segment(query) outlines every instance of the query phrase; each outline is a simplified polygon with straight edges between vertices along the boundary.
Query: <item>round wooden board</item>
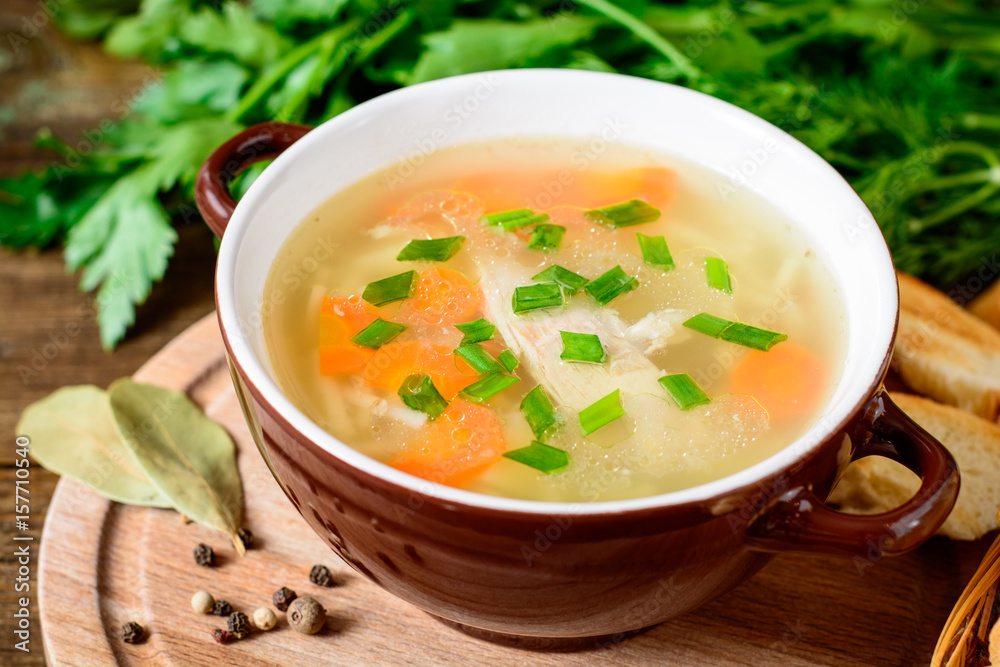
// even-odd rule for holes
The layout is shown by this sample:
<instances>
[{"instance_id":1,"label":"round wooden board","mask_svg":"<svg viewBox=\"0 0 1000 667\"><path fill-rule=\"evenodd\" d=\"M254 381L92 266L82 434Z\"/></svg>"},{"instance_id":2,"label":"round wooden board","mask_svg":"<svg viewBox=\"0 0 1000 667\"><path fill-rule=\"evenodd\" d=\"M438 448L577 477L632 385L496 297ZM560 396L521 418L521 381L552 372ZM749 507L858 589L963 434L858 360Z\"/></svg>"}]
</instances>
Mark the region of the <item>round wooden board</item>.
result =
<instances>
[{"instance_id":1,"label":"round wooden board","mask_svg":"<svg viewBox=\"0 0 1000 667\"><path fill-rule=\"evenodd\" d=\"M175 511L140 508L109 502L69 479L61 480L47 513L39 569L39 599L46 657L51 665L395 665L647 665L926 665L947 613L988 546L989 540L960 544L936 538L916 552L897 559L874 561L799 555L780 556L751 581L696 612L615 646L570 654L526 652L497 646L460 634L378 588L346 565L315 536L270 476L246 428L231 382L214 314L194 325L144 365L134 378L183 391L230 431L236 442L245 495L245 524L256 536L257 546L240 559L224 535L195 524L184 525ZM328 627L315 637L290 631L282 615L275 629L223 647L212 640L211 629L224 626L224 618L194 613L188 601L195 590L205 589L247 613L270 603L272 592L283 585L316 598L329 610ZM308 571L314 563L326 563L334 573L338 586L323 589L308 582ZM146 642L127 646L119 638L120 626L133 619L149 630ZM201 541L213 546L220 562L216 569L195 566L191 551Z\"/></svg>"}]
</instances>

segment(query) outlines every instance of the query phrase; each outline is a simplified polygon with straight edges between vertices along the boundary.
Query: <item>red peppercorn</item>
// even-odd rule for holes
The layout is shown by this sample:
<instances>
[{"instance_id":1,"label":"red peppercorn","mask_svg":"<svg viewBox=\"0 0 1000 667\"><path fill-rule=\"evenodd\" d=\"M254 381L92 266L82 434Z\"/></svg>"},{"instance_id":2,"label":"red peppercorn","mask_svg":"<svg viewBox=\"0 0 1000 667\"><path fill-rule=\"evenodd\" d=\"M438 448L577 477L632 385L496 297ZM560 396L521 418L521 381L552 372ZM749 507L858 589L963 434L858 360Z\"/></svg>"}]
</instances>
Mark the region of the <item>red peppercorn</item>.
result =
<instances>
[{"instance_id":1,"label":"red peppercorn","mask_svg":"<svg viewBox=\"0 0 1000 667\"><path fill-rule=\"evenodd\" d=\"M230 643L236 639L229 631L222 629L217 628L213 630L212 635L215 641L220 644L226 644Z\"/></svg>"}]
</instances>

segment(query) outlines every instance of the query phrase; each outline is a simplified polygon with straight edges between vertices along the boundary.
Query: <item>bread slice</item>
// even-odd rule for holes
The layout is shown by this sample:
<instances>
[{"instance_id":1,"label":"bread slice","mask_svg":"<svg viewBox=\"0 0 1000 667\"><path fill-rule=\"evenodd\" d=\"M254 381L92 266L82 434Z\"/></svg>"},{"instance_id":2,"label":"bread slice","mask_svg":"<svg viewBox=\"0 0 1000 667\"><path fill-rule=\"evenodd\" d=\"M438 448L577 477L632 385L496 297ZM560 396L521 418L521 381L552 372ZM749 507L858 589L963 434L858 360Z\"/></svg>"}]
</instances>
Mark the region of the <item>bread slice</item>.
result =
<instances>
[{"instance_id":1,"label":"bread slice","mask_svg":"<svg viewBox=\"0 0 1000 667\"><path fill-rule=\"evenodd\" d=\"M942 293L911 276L899 272L900 302L900 317L892 364L905 382L917 392L948 404L956 406L995 422L1000 416L1000 332L964 310Z\"/></svg>"},{"instance_id":2,"label":"bread slice","mask_svg":"<svg viewBox=\"0 0 1000 667\"><path fill-rule=\"evenodd\" d=\"M905 394L889 393L892 400L909 416L945 445L957 461L961 478L961 488L955 507L939 533L955 539L974 540L998 527L997 510L1000 505L1000 426L951 406L942 405L926 398ZM887 511L900 505L915 493L921 482L917 476L900 464L883 457L871 456L852 463L832 493L829 502L850 513L869 514Z\"/></svg>"},{"instance_id":3,"label":"bread slice","mask_svg":"<svg viewBox=\"0 0 1000 667\"><path fill-rule=\"evenodd\" d=\"M1000 330L1000 281L997 281L988 289L972 301L968 306L969 311L979 318L985 321L995 328Z\"/></svg>"}]
</instances>

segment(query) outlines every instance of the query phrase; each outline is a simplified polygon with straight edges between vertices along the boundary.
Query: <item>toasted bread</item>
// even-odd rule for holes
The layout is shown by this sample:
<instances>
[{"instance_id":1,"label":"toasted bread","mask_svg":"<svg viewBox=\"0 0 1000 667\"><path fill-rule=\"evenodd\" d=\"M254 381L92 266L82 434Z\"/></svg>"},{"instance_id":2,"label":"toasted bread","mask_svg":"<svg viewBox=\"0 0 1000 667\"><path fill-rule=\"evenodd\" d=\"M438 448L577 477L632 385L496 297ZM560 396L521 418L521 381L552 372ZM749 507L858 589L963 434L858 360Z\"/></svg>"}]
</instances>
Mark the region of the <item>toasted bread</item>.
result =
<instances>
[{"instance_id":1,"label":"toasted bread","mask_svg":"<svg viewBox=\"0 0 1000 667\"><path fill-rule=\"evenodd\" d=\"M905 394L889 393L892 400L909 416L945 445L957 461L961 478L961 489L954 509L939 532L954 539L974 540L998 527L997 508L1000 504L1000 426L954 407L940 404L926 398ZM862 514L880 513L897 507L914 494L919 486L919 478L903 466L884 457L870 456L852 463L832 493L829 501L847 512Z\"/></svg>"},{"instance_id":2,"label":"toasted bread","mask_svg":"<svg viewBox=\"0 0 1000 667\"><path fill-rule=\"evenodd\" d=\"M1000 417L1000 332L963 309L945 295L913 277L899 273L900 301L899 328L892 360L893 367L907 384L919 393L994 421Z\"/></svg>"},{"instance_id":3,"label":"toasted bread","mask_svg":"<svg viewBox=\"0 0 1000 667\"><path fill-rule=\"evenodd\" d=\"M979 318L988 323L996 329L1000 330L1000 281L997 281L988 289L973 300L968 306L969 311Z\"/></svg>"}]
</instances>

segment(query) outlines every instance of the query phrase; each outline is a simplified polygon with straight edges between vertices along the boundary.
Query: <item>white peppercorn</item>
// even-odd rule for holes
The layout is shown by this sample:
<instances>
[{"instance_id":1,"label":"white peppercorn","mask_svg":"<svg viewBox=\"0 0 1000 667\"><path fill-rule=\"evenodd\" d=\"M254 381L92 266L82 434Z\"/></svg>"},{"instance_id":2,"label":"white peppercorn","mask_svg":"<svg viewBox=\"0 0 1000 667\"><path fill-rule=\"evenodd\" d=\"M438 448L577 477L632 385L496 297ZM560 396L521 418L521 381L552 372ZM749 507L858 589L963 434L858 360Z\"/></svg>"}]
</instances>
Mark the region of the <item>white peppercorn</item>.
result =
<instances>
[{"instance_id":1,"label":"white peppercorn","mask_svg":"<svg viewBox=\"0 0 1000 667\"><path fill-rule=\"evenodd\" d=\"M270 607L262 607L255 610L252 617L252 621L254 626L259 629L265 631L272 629L276 625L277 619L275 612Z\"/></svg>"},{"instance_id":2,"label":"white peppercorn","mask_svg":"<svg viewBox=\"0 0 1000 667\"><path fill-rule=\"evenodd\" d=\"M215 604L215 601L212 595L206 591L198 591L192 596L191 601L192 608L198 613L204 614L208 614L212 612Z\"/></svg>"}]
</instances>

